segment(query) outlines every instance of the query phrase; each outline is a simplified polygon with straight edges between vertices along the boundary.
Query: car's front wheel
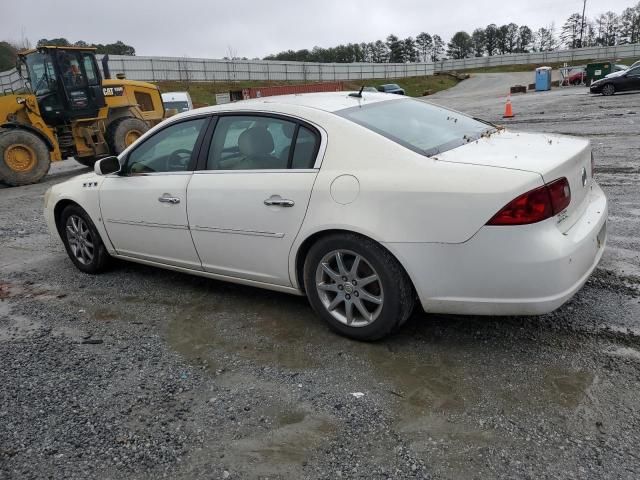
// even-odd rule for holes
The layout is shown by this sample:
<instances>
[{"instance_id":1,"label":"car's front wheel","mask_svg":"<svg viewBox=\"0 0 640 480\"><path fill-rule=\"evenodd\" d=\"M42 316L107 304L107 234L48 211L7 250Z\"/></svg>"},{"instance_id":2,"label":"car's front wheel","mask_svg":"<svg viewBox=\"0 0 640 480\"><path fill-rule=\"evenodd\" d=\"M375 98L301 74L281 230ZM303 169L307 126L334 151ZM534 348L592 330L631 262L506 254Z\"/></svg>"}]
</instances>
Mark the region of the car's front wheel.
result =
<instances>
[{"instance_id":1,"label":"car's front wheel","mask_svg":"<svg viewBox=\"0 0 640 480\"><path fill-rule=\"evenodd\" d=\"M615 86L612 84L607 84L602 87L602 94L606 96L614 95L615 91Z\"/></svg>"},{"instance_id":2,"label":"car's front wheel","mask_svg":"<svg viewBox=\"0 0 640 480\"><path fill-rule=\"evenodd\" d=\"M331 329L353 339L371 341L382 338L404 323L412 312L416 300L410 280L401 265L388 251L368 238L353 234L337 234L321 238L309 250L304 267L305 288L311 304L316 312L327 322Z\"/></svg>"},{"instance_id":3,"label":"car's front wheel","mask_svg":"<svg viewBox=\"0 0 640 480\"><path fill-rule=\"evenodd\" d=\"M94 274L103 271L106 267L109 261L110 257L95 226L86 212L80 207L76 205L69 205L63 211L59 220L59 228L64 245L71 260L78 269L86 273Z\"/></svg>"}]
</instances>

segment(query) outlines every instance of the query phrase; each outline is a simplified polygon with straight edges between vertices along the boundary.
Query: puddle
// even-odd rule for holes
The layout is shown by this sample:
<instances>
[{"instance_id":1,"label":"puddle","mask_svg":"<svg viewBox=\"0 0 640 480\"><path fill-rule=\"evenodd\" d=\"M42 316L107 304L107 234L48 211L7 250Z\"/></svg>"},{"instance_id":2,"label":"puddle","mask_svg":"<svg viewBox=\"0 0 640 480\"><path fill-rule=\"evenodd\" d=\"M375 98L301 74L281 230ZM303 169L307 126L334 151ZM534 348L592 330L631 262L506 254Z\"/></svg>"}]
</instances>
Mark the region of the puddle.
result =
<instances>
[{"instance_id":1,"label":"puddle","mask_svg":"<svg viewBox=\"0 0 640 480\"><path fill-rule=\"evenodd\" d=\"M401 353L390 352L384 345L372 345L369 350L368 357L376 376L393 385L392 394L398 398L405 415L413 416L417 414L424 415L434 412L459 412L465 409L466 402L475 399L476 393L470 382L465 382L465 368L459 362L455 362L452 358L432 351L421 354Z\"/></svg>"},{"instance_id":2,"label":"puddle","mask_svg":"<svg viewBox=\"0 0 640 480\"><path fill-rule=\"evenodd\" d=\"M240 470L246 472L251 472L251 477L258 478L275 475L285 478L302 478L302 466L304 462L310 460L317 450L333 436L336 428L330 418L316 414L300 412L296 412L295 421L291 423L285 423L281 426L264 434L232 442L226 452L225 459L235 465L234 470ZM295 418L290 416L287 421Z\"/></svg>"},{"instance_id":3,"label":"puddle","mask_svg":"<svg viewBox=\"0 0 640 480\"><path fill-rule=\"evenodd\" d=\"M42 323L35 321L23 316L11 314L8 302L0 299L0 341L13 341L28 338L42 327Z\"/></svg>"},{"instance_id":4,"label":"puddle","mask_svg":"<svg viewBox=\"0 0 640 480\"><path fill-rule=\"evenodd\" d=\"M0 341L13 341L26 339L35 334L45 325L43 323L26 317L21 315L12 314L10 309L9 304L6 300L0 299ZM57 325L50 330L49 334L55 337L66 337L78 343L83 339L85 333L76 328Z\"/></svg>"},{"instance_id":5,"label":"puddle","mask_svg":"<svg viewBox=\"0 0 640 480\"><path fill-rule=\"evenodd\" d=\"M189 299L188 304L175 305L173 316L169 322L167 335L169 344L191 361L214 365L222 352L247 360L259 365L272 366L296 370L317 367L320 361L314 354L318 343L336 341L336 337L332 335L315 315L304 298L262 291L254 292L244 288L238 291L228 291L223 294L201 294Z\"/></svg>"},{"instance_id":6,"label":"puddle","mask_svg":"<svg viewBox=\"0 0 640 480\"><path fill-rule=\"evenodd\" d=\"M543 388L544 386L543 396L552 402L565 407L576 408L585 396L594 379L591 373L583 371L573 371L561 369L551 369L545 373Z\"/></svg>"},{"instance_id":7,"label":"puddle","mask_svg":"<svg viewBox=\"0 0 640 480\"><path fill-rule=\"evenodd\" d=\"M110 321L119 319L121 317L119 313L113 310L106 308L99 308L94 311L93 316L95 320L100 321Z\"/></svg>"}]
</instances>

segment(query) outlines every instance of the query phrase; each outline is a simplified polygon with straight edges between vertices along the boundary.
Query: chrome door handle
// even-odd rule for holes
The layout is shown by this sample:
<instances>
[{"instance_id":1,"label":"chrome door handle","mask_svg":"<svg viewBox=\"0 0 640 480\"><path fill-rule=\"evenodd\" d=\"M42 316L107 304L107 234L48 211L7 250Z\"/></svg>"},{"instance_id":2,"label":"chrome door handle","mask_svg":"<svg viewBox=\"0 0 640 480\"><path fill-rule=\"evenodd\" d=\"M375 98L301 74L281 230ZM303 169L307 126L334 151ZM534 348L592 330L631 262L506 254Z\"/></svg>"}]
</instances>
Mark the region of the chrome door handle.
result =
<instances>
[{"instance_id":1,"label":"chrome door handle","mask_svg":"<svg viewBox=\"0 0 640 480\"><path fill-rule=\"evenodd\" d=\"M176 204L180 203L180 198L174 197L168 194L165 194L158 198L159 202L163 203Z\"/></svg>"},{"instance_id":2,"label":"chrome door handle","mask_svg":"<svg viewBox=\"0 0 640 480\"><path fill-rule=\"evenodd\" d=\"M295 203L294 200L284 199L278 195L273 195L269 198L263 201L266 206L294 207Z\"/></svg>"}]
</instances>

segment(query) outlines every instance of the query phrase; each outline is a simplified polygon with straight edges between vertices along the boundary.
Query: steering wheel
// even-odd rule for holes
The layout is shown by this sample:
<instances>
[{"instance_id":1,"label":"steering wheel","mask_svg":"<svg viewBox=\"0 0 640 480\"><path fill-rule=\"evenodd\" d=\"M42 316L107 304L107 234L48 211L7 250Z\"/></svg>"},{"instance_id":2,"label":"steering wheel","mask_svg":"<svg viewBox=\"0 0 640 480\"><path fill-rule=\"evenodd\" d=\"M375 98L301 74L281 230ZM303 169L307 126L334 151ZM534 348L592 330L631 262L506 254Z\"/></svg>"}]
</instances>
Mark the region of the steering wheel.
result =
<instances>
[{"instance_id":1,"label":"steering wheel","mask_svg":"<svg viewBox=\"0 0 640 480\"><path fill-rule=\"evenodd\" d=\"M167 160L167 164L168 170L173 170L173 166L181 168L179 169L184 169L188 163L191 157L192 151L187 149L178 149L170 154ZM186 157L183 156L186 155Z\"/></svg>"}]
</instances>

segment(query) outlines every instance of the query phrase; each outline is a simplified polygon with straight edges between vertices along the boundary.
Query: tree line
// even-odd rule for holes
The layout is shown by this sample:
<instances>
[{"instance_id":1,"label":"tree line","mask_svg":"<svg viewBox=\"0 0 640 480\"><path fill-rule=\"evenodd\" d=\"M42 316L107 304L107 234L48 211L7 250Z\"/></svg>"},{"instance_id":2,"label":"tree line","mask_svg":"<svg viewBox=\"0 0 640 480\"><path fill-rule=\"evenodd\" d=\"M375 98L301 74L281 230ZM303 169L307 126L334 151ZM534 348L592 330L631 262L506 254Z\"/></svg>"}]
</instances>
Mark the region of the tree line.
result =
<instances>
[{"instance_id":1,"label":"tree line","mask_svg":"<svg viewBox=\"0 0 640 480\"><path fill-rule=\"evenodd\" d=\"M97 49L96 53L101 54L124 55L135 56L135 48L120 41L109 44L93 44L80 40L72 43L65 38L56 38L52 39L42 39L37 42L37 46L51 45L52 46L64 46L93 47ZM0 72L9 70L15 66L17 54L19 51L31 48L31 44L28 40L24 39L18 44L5 41L0 41Z\"/></svg>"},{"instance_id":2,"label":"tree line","mask_svg":"<svg viewBox=\"0 0 640 480\"><path fill-rule=\"evenodd\" d=\"M463 31L456 32L446 44L439 35L423 32L413 37L402 39L391 33L386 39L372 42L352 43L326 48L316 46L312 49L289 50L267 56L263 60L272 60L335 63L355 63L359 62L380 63L397 63L437 61L448 58L457 59L516 53L541 52L552 51L562 48L569 49L594 46L611 46L622 44L640 42L640 1L637 5L627 8L620 14L609 11L593 19L583 18L582 13L573 13L557 32L554 24L534 30L528 26L511 23L499 26L492 23L483 28L477 28L470 33Z\"/></svg>"},{"instance_id":3,"label":"tree line","mask_svg":"<svg viewBox=\"0 0 640 480\"><path fill-rule=\"evenodd\" d=\"M99 54L124 55L131 56L135 56L136 52L134 47L126 44L121 41L116 41L115 43L105 44L99 44L90 43L80 40L72 43L65 38L58 38L48 39L44 38L37 41L37 46L64 46L87 47L91 47L96 48L96 53Z\"/></svg>"}]
</instances>

